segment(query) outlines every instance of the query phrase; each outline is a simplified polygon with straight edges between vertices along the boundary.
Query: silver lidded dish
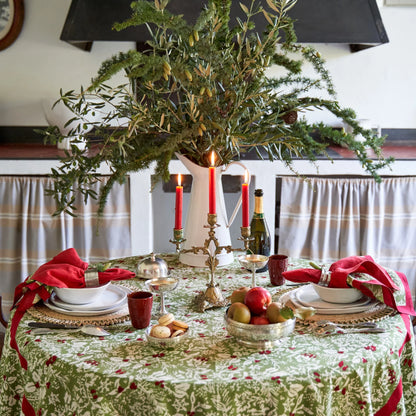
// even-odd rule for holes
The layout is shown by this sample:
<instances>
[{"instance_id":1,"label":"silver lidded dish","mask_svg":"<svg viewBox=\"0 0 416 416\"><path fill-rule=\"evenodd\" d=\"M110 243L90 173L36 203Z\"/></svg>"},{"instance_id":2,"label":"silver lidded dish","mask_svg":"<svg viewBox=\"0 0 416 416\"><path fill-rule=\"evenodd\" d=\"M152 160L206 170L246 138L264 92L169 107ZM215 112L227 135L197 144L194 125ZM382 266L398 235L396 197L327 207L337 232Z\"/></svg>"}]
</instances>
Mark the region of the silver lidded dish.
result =
<instances>
[{"instance_id":1,"label":"silver lidded dish","mask_svg":"<svg viewBox=\"0 0 416 416\"><path fill-rule=\"evenodd\" d=\"M163 277L167 277L169 273L168 268L166 261L158 257L156 257L154 253L151 253L150 257L144 259L137 265L136 272L136 276L140 278L150 279L155 278Z\"/></svg>"},{"instance_id":2,"label":"silver lidded dish","mask_svg":"<svg viewBox=\"0 0 416 416\"><path fill-rule=\"evenodd\" d=\"M240 343L246 346L254 348L270 348L279 344L282 338L286 337L292 333L295 326L296 318L290 319L284 322L265 325L257 325L241 323L228 318L226 313L224 318L228 334L235 338Z\"/></svg>"}]
</instances>

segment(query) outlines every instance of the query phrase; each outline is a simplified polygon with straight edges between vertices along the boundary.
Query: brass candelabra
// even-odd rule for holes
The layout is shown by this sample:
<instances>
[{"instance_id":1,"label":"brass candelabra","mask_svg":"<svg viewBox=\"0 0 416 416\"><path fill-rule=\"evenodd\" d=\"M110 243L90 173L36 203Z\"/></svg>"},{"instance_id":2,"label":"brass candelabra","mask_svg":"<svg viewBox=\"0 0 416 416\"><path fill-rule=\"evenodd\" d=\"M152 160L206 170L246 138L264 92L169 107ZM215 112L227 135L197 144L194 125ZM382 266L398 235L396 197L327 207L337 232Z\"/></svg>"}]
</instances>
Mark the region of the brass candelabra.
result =
<instances>
[{"instance_id":1,"label":"brass candelabra","mask_svg":"<svg viewBox=\"0 0 416 416\"><path fill-rule=\"evenodd\" d=\"M184 241L182 229L174 229L174 239L169 241L176 245L176 253L192 253L196 254L201 253L208 255L205 263L208 267L210 271L210 281L207 285L206 291L197 296L196 301L197 308L202 312L208 308L225 306L227 302L224 298L219 287L219 283L215 284L215 272L219 262L217 256L224 250L228 253L242 249L233 249L231 245L224 246L220 246L217 238L215 234L215 229L220 226L217 222L217 214L208 214L207 220L208 224L203 227L208 228L208 237L204 242L204 247L193 247L185 250L181 248ZM252 241L250 227L241 227L241 237L238 238L244 242L244 250L248 250L250 239Z\"/></svg>"}]
</instances>

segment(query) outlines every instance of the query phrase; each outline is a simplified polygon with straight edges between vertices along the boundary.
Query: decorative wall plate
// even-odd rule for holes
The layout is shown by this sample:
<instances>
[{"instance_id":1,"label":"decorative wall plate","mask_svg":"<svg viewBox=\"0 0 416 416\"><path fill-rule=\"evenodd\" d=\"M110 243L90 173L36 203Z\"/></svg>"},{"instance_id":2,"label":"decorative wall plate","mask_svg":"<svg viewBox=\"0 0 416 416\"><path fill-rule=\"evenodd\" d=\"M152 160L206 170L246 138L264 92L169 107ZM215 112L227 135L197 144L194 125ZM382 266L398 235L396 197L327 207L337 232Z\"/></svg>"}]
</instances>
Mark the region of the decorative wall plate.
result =
<instances>
[{"instance_id":1,"label":"decorative wall plate","mask_svg":"<svg viewBox=\"0 0 416 416\"><path fill-rule=\"evenodd\" d=\"M6 49L8 47L16 40L19 35L23 25L24 15L24 5L23 0L0 0L0 50Z\"/></svg>"}]
</instances>

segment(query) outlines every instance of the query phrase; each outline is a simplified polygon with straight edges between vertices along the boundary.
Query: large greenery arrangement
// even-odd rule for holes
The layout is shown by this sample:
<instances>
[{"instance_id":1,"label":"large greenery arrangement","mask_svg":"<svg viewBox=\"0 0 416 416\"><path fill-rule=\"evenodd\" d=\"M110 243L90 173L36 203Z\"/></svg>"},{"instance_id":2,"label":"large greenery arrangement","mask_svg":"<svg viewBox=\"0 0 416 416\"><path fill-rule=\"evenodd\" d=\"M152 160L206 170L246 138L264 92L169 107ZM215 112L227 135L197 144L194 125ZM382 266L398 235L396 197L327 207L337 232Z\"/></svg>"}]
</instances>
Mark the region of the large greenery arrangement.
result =
<instances>
[{"instance_id":1,"label":"large greenery arrangement","mask_svg":"<svg viewBox=\"0 0 416 416\"><path fill-rule=\"evenodd\" d=\"M381 156L380 147L384 139L379 137L370 130L363 130L358 124L353 110L340 107L329 75L319 54L314 49L296 43L293 22L287 13L297 0L246 0L240 3L244 18L230 21L231 0L209 0L194 24L189 24L182 16L171 14L167 8L169 0L133 1L131 19L114 25L118 31L130 26L147 25L149 32L149 40L144 51L133 50L113 57L102 63L101 68L89 87L78 92L61 92L61 99L74 113L74 119L80 122L72 133L87 141L87 149L82 151L74 146L62 161L59 168L52 171L56 186L51 191L58 204L57 213L64 211L71 213L74 209L74 192L79 191L87 198L91 196L99 199L102 212L109 190L116 181L122 181L129 172L147 168L156 162L156 179L169 177L168 165L176 152L180 152L199 165L209 166L208 156L213 149L217 153L217 164L226 164L251 149L266 151L269 160L281 160L291 168L293 157L302 157L314 161L317 154L326 154L325 149L332 142L344 145L353 150L364 168L378 180L377 171L390 162ZM300 113L312 109L326 109L353 127L353 134L348 134L321 124L312 124L296 116ZM95 135L103 141L95 152L90 152L95 143L84 132L87 116L106 109L102 120L92 122L95 126ZM95 195L88 185L101 179L97 171L102 162L107 162L113 174L99 195ZM127 75L127 84L114 87L107 83L121 70ZM268 28L262 33L257 33L253 19L257 14L266 20ZM50 128L44 133L52 140L63 140L56 128ZM280 66L282 75L278 77L270 77L267 70L272 66ZM305 76L301 68L306 62L314 68L313 76ZM379 160L368 158L366 147L373 149ZM354 140L356 134L362 134L366 140L363 144Z\"/></svg>"}]
</instances>

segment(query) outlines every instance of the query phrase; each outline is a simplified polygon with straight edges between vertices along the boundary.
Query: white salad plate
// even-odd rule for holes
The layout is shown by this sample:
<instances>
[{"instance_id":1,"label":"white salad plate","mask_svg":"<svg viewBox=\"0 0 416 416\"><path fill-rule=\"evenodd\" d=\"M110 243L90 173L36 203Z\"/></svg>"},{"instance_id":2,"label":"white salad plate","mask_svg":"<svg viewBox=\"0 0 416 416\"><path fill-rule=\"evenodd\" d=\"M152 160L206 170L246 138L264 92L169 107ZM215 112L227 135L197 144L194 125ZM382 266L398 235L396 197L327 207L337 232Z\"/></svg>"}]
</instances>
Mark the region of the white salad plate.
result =
<instances>
[{"instance_id":1,"label":"white salad plate","mask_svg":"<svg viewBox=\"0 0 416 416\"><path fill-rule=\"evenodd\" d=\"M306 285L292 291L290 297L295 306L302 307L312 307L316 309L318 314L336 315L341 314L346 314L363 312L374 306L379 301L365 297L364 297L352 303L346 304L332 303L324 301L321 299L311 285Z\"/></svg>"},{"instance_id":2,"label":"white salad plate","mask_svg":"<svg viewBox=\"0 0 416 416\"><path fill-rule=\"evenodd\" d=\"M110 285L99 297L89 304L76 305L67 303L58 298L55 293L45 302L46 306L55 311L63 314L77 316L95 316L102 315L114 312L125 306L127 302L127 295L130 291L122 286Z\"/></svg>"}]
</instances>

